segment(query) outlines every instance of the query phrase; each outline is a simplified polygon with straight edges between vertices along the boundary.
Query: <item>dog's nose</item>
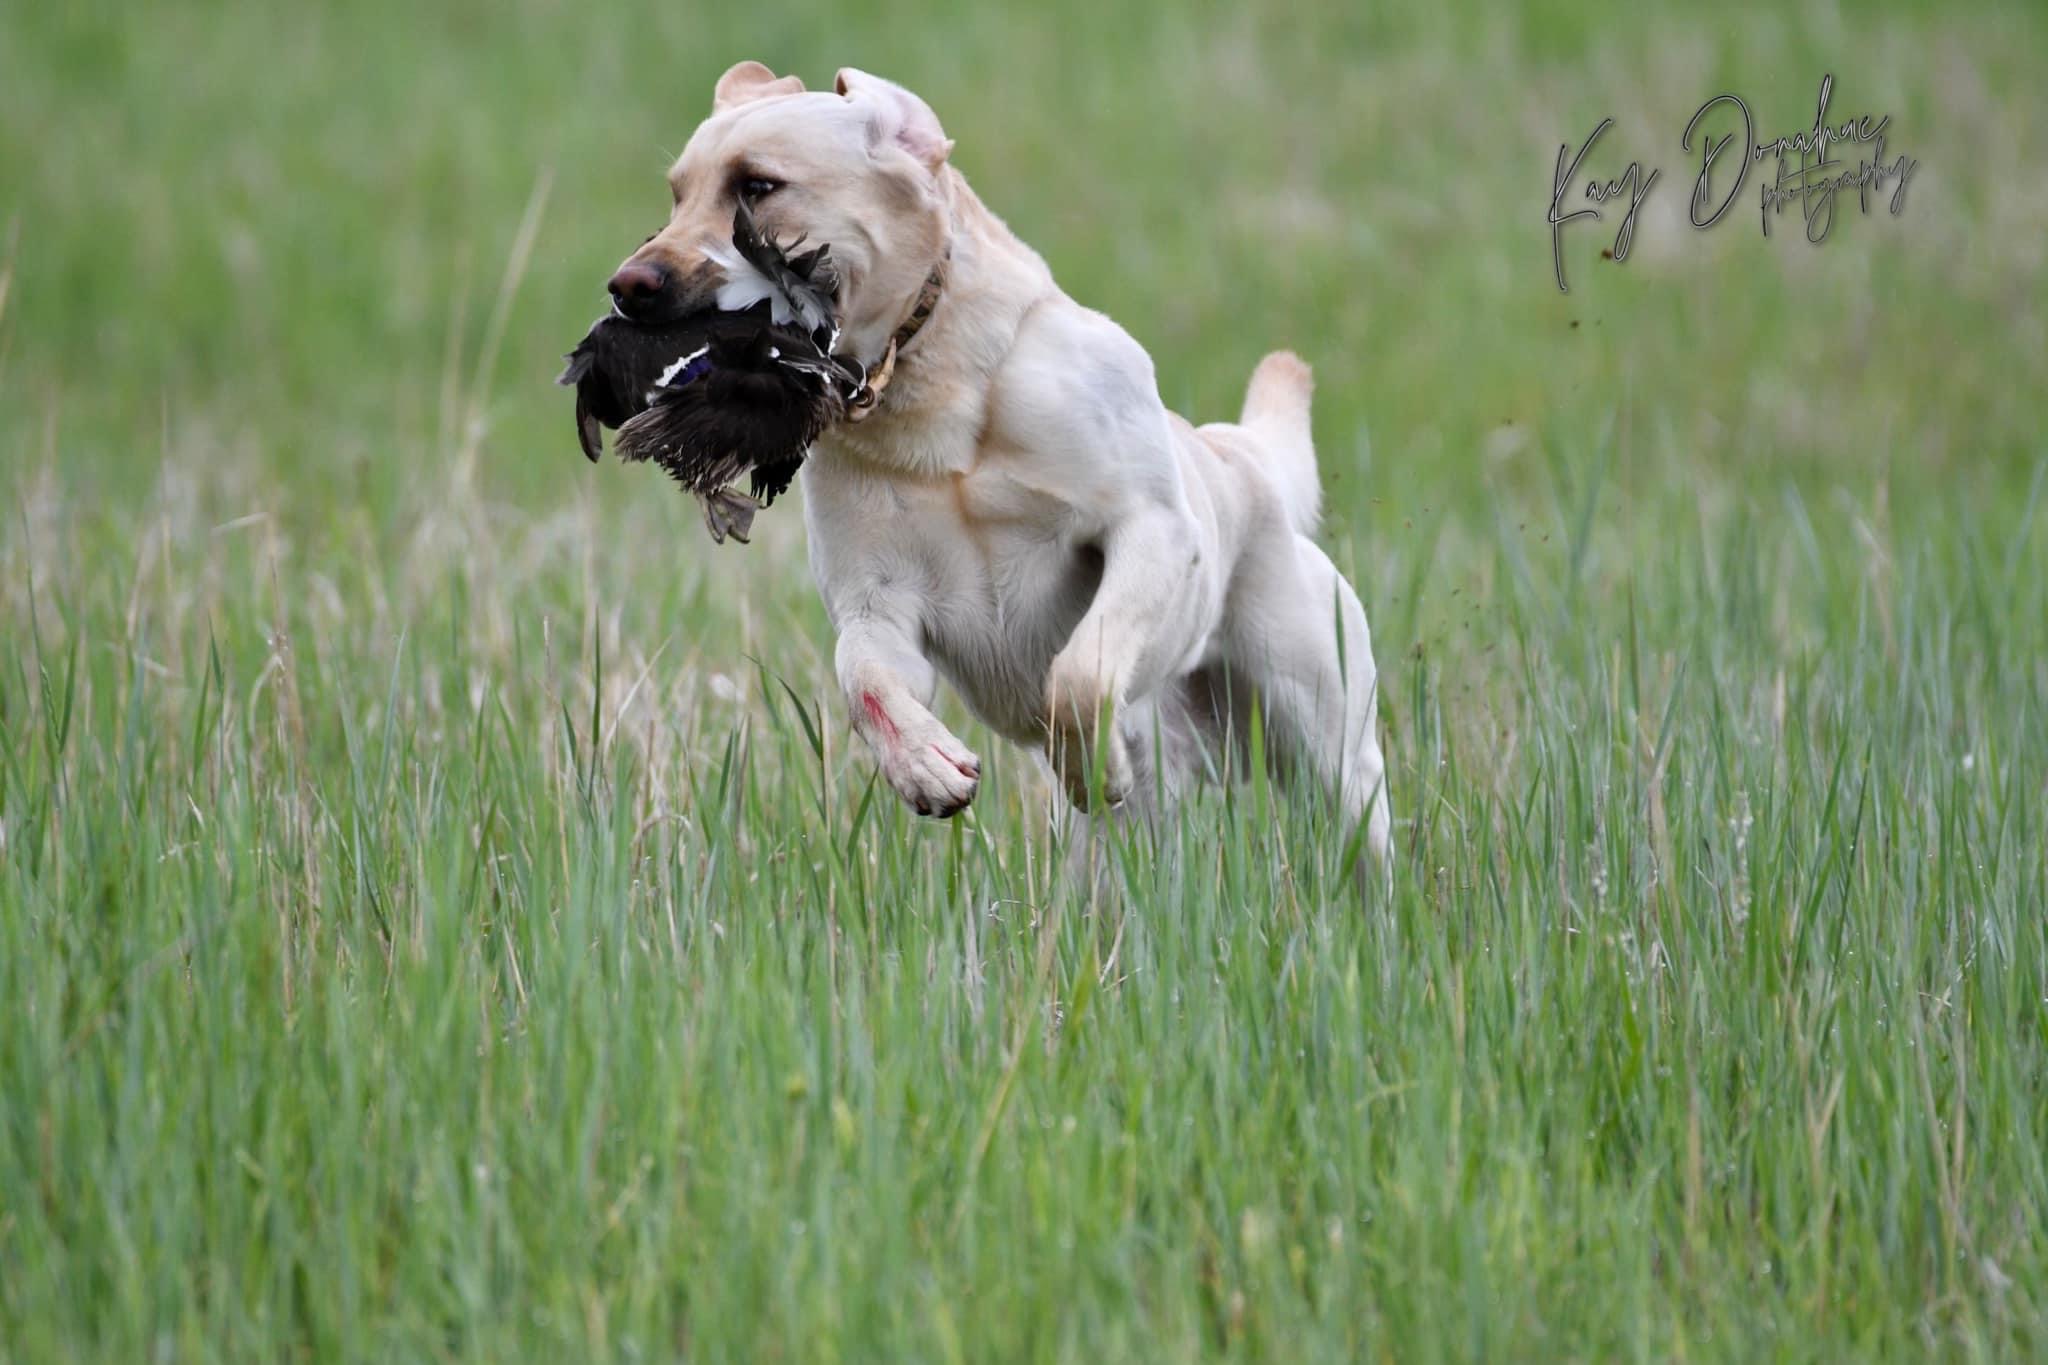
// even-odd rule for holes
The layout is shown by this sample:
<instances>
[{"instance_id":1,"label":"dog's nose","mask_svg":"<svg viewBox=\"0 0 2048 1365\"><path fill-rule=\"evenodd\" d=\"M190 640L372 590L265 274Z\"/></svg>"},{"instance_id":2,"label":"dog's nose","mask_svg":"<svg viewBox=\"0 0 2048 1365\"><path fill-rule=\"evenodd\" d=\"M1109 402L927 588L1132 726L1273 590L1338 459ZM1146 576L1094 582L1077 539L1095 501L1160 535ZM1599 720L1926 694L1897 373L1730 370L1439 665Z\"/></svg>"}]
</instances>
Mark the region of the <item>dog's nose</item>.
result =
<instances>
[{"instance_id":1,"label":"dog's nose","mask_svg":"<svg viewBox=\"0 0 2048 1365\"><path fill-rule=\"evenodd\" d=\"M668 301L670 278L668 271L657 262L637 260L628 260L611 278L608 287L620 312L631 318L642 319L662 311Z\"/></svg>"}]
</instances>

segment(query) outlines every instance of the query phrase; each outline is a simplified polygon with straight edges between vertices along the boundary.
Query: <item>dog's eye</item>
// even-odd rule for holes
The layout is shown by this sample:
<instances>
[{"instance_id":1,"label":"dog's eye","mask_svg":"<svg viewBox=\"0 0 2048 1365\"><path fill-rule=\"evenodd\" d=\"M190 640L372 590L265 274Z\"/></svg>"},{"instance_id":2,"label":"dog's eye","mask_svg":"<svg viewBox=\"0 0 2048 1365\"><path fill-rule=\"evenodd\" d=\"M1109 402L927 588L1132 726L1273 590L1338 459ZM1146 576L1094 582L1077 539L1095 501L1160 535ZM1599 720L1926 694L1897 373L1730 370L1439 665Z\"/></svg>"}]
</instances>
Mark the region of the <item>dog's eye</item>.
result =
<instances>
[{"instance_id":1,"label":"dog's eye","mask_svg":"<svg viewBox=\"0 0 2048 1365\"><path fill-rule=\"evenodd\" d=\"M762 177L748 177L740 182L739 191L740 197L750 202L758 201L780 188L781 183Z\"/></svg>"}]
</instances>

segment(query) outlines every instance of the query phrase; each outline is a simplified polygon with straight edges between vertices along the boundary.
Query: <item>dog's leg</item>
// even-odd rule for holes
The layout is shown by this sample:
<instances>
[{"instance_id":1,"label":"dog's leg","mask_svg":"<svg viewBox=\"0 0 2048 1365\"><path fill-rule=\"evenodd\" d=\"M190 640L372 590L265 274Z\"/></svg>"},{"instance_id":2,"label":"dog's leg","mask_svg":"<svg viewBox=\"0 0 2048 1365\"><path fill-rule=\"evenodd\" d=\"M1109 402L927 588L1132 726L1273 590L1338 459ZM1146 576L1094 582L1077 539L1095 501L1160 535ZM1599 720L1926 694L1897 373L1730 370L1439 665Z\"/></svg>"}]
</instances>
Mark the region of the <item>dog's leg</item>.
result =
<instances>
[{"instance_id":1,"label":"dog's leg","mask_svg":"<svg viewBox=\"0 0 2048 1365\"><path fill-rule=\"evenodd\" d=\"M935 669L915 642L914 629L868 616L853 621L840 634L836 649L836 672L848 701L854 726L873 750L883 777L919 815L949 817L969 805L977 792L980 760L928 709L936 687Z\"/></svg>"},{"instance_id":2,"label":"dog's leg","mask_svg":"<svg viewBox=\"0 0 2048 1365\"><path fill-rule=\"evenodd\" d=\"M1158 506L1133 516L1105 538L1103 574L1090 607L1052 663L1047 682L1048 756L1071 801L1083 811L1091 807L1097 737L1103 738L1101 795L1109 806L1118 805L1131 793L1134 773L1125 742L1113 717L1125 699L1149 697L1181 668L1206 630L1214 594L1207 570L1200 562L1199 531L1186 509Z\"/></svg>"},{"instance_id":3,"label":"dog's leg","mask_svg":"<svg viewBox=\"0 0 2048 1365\"><path fill-rule=\"evenodd\" d=\"M1088 811L1070 807L1065 821L1069 878L1101 897L1114 893L1112 843L1124 840L1146 841L1154 856L1142 864L1148 878L1181 876L1180 844L1174 813L1185 794L1220 757L1211 750L1222 733L1210 733L1215 704L1205 680L1196 686L1185 680L1168 683L1159 693L1125 704L1116 720L1130 765L1131 783L1127 798L1113 809Z\"/></svg>"},{"instance_id":4,"label":"dog's leg","mask_svg":"<svg viewBox=\"0 0 2048 1365\"><path fill-rule=\"evenodd\" d=\"M1385 765L1377 734L1377 674L1365 615L1355 592L1313 540L1297 535L1258 551L1258 560L1246 564L1227 634L1232 665L1254 683L1263 702L1272 736L1295 762L1318 777L1351 830L1363 819L1367 843L1383 883L1390 877L1390 820Z\"/></svg>"}]
</instances>

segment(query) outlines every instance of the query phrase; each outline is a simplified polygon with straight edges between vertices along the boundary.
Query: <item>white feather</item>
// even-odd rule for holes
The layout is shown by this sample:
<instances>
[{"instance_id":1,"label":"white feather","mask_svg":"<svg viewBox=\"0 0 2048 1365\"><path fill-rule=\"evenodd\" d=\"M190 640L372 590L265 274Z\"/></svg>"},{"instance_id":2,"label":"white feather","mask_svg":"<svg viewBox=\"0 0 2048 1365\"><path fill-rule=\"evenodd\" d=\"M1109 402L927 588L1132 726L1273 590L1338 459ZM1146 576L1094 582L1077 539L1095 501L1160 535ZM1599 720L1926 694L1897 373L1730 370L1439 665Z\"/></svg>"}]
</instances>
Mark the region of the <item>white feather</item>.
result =
<instances>
[{"instance_id":1,"label":"white feather","mask_svg":"<svg viewBox=\"0 0 2048 1365\"><path fill-rule=\"evenodd\" d=\"M786 324L796 317L796 309L781 288L727 243L706 248L705 255L724 270L726 278L717 291L716 302L721 311L742 311L766 299L771 303L771 318L776 325Z\"/></svg>"}]
</instances>

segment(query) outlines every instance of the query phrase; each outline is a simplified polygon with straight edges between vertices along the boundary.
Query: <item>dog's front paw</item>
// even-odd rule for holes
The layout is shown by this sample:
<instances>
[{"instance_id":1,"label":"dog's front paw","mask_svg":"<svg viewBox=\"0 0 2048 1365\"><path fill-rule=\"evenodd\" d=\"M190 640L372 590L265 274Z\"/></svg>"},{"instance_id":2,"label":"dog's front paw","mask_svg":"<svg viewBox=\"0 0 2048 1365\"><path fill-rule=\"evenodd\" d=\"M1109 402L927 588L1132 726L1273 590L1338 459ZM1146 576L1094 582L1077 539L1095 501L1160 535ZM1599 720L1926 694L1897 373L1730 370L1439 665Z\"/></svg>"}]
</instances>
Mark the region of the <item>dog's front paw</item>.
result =
<instances>
[{"instance_id":1,"label":"dog's front paw","mask_svg":"<svg viewBox=\"0 0 2048 1365\"><path fill-rule=\"evenodd\" d=\"M941 725L921 733L905 731L876 749L883 776L910 807L921 816L949 818L971 803L977 792L980 772L979 759Z\"/></svg>"}]
</instances>

